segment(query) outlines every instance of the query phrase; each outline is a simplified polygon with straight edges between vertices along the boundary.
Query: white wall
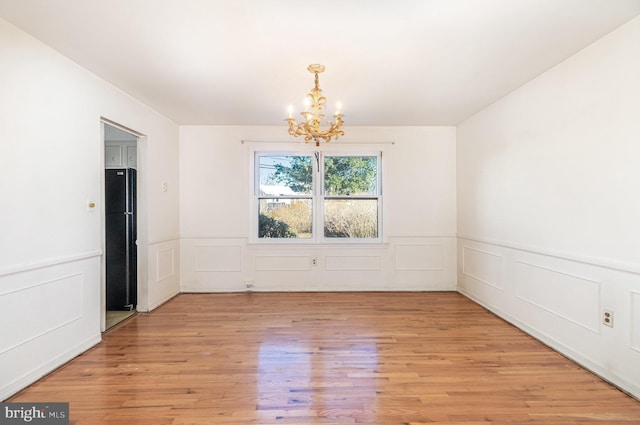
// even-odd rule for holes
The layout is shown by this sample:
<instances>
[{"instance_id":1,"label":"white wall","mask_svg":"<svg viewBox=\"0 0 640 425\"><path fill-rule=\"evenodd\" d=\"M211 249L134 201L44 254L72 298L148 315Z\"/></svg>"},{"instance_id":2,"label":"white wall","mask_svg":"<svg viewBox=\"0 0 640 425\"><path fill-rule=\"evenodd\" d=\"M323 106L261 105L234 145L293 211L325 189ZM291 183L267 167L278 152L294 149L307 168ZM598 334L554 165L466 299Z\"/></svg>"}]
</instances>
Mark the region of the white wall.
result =
<instances>
[{"instance_id":1,"label":"white wall","mask_svg":"<svg viewBox=\"0 0 640 425\"><path fill-rule=\"evenodd\" d=\"M316 245L308 244L292 246L250 243L249 227L251 150L290 149L300 146L299 141L284 143L268 143L279 141L291 141L284 127L182 126L180 130L180 150L182 287L184 291L244 291L246 279L255 281L255 291L433 290L454 290L456 283L455 256L455 134L454 127L409 127L405 128L361 127L346 128L346 138L331 143L346 149L373 144L383 149L384 211L386 242L381 244ZM311 258L318 258L318 266L311 265Z\"/></svg>"},{"instance_id":2,"label":"white wall","mask_svg":"<svg viewBox=\"0 0 640 425\"><path fill-rule=\"evenodd\" d=\"M458 266L459 290L640 398L640 395L640 151L640 17L630 22L461 124L458 128ZM601 320L604 308L614 311L614 328L602 326Z\"/></svg>"},{"instance_id":3,"label":"white wall","mask_svg":"<svg viewBox=\"0 0 640 425\"><path fill-rule=\"evenodd\" d=\"M0 157L3 163L0 184L0 386L0 401L100 340L100 328L103 170L103 149L100 118L105 117L146 135L140 148L143 154L139 184L145 189L148 214L145 225L141 230L140 253L148 259L148 282L140 283L146 292L141 300L142 308L152 307L178 291L179 225L178 186L178 126L6 22L0 18ZM172 256L176 259L172 271L157 262ZM95 200L98 205L95 212L87 212L87 200ZM168 181L170 189L167 193L160 190L162 180Z\"/></svg>"}]
</instances>

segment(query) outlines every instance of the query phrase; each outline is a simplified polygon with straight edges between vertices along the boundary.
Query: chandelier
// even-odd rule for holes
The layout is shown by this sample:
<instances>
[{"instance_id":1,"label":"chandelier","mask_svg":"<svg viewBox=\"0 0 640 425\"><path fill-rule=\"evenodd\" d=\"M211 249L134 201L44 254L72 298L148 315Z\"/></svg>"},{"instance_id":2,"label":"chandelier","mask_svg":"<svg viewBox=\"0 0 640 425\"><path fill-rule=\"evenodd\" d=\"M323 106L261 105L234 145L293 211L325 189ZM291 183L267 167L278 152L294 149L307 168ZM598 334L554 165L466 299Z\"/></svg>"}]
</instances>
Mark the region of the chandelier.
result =
<instances>
[{"instance_id":1,"label":"chandelier","mask_svg":"<svg viewBox=\"0 0 640 425\"><path fill-rule=\"evenodd\" d=\"M334 115L335 122L330 121L326 124L325 129L321 129L321 121L327 117L322 111L326 103L326 98L321 95L322 91L319 87L319 81L318 74L324 72L325 66L318 64L313 64L308 67L308 71L315 74L315 86L310 93L306 94L304 101L305 107L305 111L301 112L303 119L301 122L296 122L292 115L294 108L290 105L288 109L289 116L286 120L289 125L288 134L295 136L304 136L305 142L309 143L312 139L318 147L321 139L329 143L333 137L337 140L339 135L344 135L344 131L340 129L343 124L341 109L342 105L339 101L336 106L336 111Z\"/></svg>"}]
</instances>

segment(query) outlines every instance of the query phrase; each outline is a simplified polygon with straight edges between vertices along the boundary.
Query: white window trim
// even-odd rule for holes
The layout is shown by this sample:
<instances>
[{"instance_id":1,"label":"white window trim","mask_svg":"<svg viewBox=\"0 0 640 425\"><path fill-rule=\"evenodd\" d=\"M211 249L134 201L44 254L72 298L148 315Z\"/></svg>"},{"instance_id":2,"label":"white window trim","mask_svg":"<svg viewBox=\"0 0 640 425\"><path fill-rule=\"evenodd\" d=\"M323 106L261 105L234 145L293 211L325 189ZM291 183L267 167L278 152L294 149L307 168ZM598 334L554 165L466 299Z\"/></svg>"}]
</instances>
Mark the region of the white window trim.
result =
<instances>
[{"instance_id":1,"label":"white window trim","mask_svg":"<svg viewBox=\"0 0 640 425\"><path fill-rule=\"evenodd\" d=\"M251 146L249 150L250 171L249 206L249 244L279 246L279 247L304 245L317 247L324 246L341 246L352 245L361 246L365 245L376 246L387 243L385 228L386 207L384 200L386 177L389 173L388 168L388 151L387 146L375 144L353 144L347 145L331 144L324 144L319 148L311 144L300 144L292 149L291 144L284 146L264 146L264 148L257 146ZM320 226L323 221L323 203L324 198L322 178L317 178L318 174L323 177L324 173L314 172L313 181L314 190L312 194L313 202L312 216L313 224L313 237L308 239L286 238L258 238L258 187L259 189L256 155L271 155L294 156L309 155L313 157L316 152L320 153L320 162L323 156L378 156L377 182L378 186L378 195L372 197L378 198L378 238L326 238Z\"/></svg>"}]
</instances>

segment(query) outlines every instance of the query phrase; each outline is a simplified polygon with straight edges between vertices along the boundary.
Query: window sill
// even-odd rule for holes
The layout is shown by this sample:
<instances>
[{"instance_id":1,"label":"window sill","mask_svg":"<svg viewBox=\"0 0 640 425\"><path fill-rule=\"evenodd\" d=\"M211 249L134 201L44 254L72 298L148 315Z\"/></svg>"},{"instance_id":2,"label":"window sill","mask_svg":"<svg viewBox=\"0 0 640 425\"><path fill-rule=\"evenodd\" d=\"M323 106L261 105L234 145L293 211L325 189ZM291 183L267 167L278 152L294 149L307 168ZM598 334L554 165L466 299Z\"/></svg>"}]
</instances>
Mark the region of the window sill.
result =
<instances>
[{"instance_id":1,"label":"window sill","mask_svg":"<svg viewBox=\"0 0 640 425\"><path fill-rule=\"evenodd\" d=\"M353 249L357 248L362 249L386 249L391 245L385 241L377 241L373 242L369 241L346 241L324 242L300 241L280 241L276 242L270 241L250 241L247 246L251 249L258 248L281 249L298 249L302 248L309 249L339 249L344 248L349 249Z\"/></svg>"}]
</instances>

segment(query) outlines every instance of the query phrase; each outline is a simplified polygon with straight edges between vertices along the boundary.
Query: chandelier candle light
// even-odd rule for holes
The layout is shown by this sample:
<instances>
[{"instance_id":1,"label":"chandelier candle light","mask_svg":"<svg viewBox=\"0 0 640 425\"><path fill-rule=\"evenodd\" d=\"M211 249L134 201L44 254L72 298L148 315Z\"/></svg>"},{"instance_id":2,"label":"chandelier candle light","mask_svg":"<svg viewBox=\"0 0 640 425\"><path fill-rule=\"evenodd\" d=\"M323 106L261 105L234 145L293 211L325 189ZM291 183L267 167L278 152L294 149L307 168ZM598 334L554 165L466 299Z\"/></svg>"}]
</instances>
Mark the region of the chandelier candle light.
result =
<instances>
[{"instance_id":1,"label":"chandelier candle light","mask_svg":"<svg viewBox=\"0 0 640 425\"><path fill-rule=\"evenodd\" d=\"M319 87L319 81L318 74L324 72L325 66L318 64L313 64L308 67L308 71L315 74L315 87L304 97L305 111L300 113L304 119L300 122L296 122L292 115L293 113L293 107L289 104L288 111L289 115L286 120L289 125L288 134L295 136L304 136L305 142L314 141L318 147L321 139L329 143L333 137L337 140L339 135L344 135L344 131L340 129L343 124L341 109L343 107L339 101L336 105L336 111L334 115L335 122L328 121L329 127L323 130L320 128L321 122L327 116L322 112L326 102L326 98L321 95L322 91Z\"/></svg>"}]
</instances>

